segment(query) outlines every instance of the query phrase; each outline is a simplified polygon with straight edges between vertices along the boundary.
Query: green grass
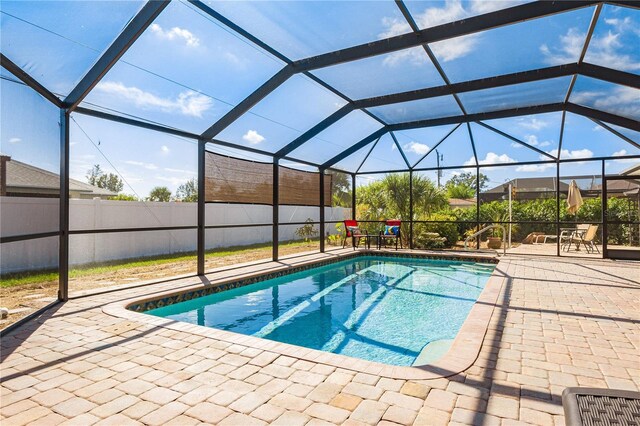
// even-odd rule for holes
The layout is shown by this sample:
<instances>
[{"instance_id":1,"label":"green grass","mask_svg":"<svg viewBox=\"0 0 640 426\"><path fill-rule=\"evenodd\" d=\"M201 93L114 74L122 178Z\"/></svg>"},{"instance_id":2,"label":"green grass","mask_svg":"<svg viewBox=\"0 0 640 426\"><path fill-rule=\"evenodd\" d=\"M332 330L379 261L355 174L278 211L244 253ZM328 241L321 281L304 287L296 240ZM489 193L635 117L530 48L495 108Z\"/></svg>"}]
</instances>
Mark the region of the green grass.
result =
<instances>
[{"instance_id":1,"label":"green grass","mask_svg":"<svg viewBox=\"0 0 640 426\"><path fill-rule=\"evenodd\" d=\"M170 263L196 260L196 252L184 252L182 253L114 261L73 267L69 272L69 278L75 278L105 274L126 269L157 266ZM7 274L0 276L0 288L4 288L58 281L58 271L46 270L48 271L33 271ZM210 259L242 254L257 250L263 250L270 253L272 247L271 243L256 244L209 250L205 254L205 258ZM280 247L291 247L304 246L305 242L281 242Z\"/></svg>"}]
</instances>

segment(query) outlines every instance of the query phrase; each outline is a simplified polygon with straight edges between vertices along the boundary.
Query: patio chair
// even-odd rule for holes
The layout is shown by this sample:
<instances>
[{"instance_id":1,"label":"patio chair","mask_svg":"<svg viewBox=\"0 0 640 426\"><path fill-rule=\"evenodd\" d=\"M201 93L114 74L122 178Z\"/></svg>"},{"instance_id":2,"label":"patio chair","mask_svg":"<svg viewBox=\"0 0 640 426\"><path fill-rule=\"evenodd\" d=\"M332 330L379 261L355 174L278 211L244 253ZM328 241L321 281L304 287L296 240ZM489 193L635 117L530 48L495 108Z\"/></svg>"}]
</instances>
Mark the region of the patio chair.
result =
<instances>
[{"instance_id":1,"label":"patio chair","mask_svg":"<svg viewBox=\"0 0 640 426\"><path fill-rule=\"evenodd\" d=\"M590 226L589 224L578 224L575 229L566 228L562 229L563 236L560 241L561 247L564 251L569 251L571 244L576 243L576 249L579 249L579 246L582 241L579 237L585 234L588 230ZM597 226L596 229L597 232Z\"/></svg>"},{"instance_id":2,"label":"patio chair","mask_svg":"<svg viewBox=\"0 0 640 426\"><path fill-rule=\"evenodd\" d=\"M549 239L555 240L558 239L558 235L552 234L544 234L540 233L532 237L532 244L546 244ZM570 236L570 231L566 230L562 230L559 236L561 245L564 245ZM542 242L540 241L542 238Z\"/></svg>"},{"instance_id":3,"label":"patio chair","mask_svg":"<svg viewBox=\"0 0 640 426\"><path fill-rule=\"evenodd\" d=\"M402 248L401 233L401 220L386 220L385 225L384 231L381 231L379 238L379 242L380 246L386 245L386 242L390 240L395 240L395 249L398 250L398 244L400 244L400 248Z\"/></svg>"},{"instance_id":4,"label":"patio chair","mask_svg":"<svg viewBox=\"0 0 640 426\"><path fill-rule=\"evenodd\" d=\"M591 253L595 252L600 253L599 249L594 241L596 237L599 226L597 225L588 225L587 231L581 230L584 232L578 233L574 233L571 243L575 243L579 247L580 243L582 243L586 249L587 253Z\"/></svg>"},{"instance_id":5,"label":"patio chair","mask_svg":"<svg viewBox=\"0 0 640 426\"><path fill-rule=\"evenodd\" d=\"M361 239L367 236L361 232L358 226L358 222L355 220L344 220L345 232L342 244L342 248L345 248L347 239L350 238L352 239L352 245L354 249L359 245Z\"/></svg>"}]
</instances>

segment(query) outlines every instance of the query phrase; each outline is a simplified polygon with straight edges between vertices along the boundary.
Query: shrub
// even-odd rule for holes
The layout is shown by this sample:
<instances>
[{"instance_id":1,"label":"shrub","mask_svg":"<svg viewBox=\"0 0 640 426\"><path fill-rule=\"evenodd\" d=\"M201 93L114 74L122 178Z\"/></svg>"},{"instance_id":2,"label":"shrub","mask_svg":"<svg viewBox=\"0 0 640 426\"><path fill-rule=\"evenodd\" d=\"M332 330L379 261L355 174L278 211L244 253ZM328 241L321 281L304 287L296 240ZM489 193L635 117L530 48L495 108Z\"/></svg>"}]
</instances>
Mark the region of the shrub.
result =
<instances>
[{"instance_id":1,"label":"shrub","mask_svg":"<svg viewBox=\"0 0 640 426\"><path fill-rule=\"evenodd\" d=\"M305 243L309 242L312 238L318 235L318 231L315 229L312 218L308 218L305 222L305 224L295 230L295 235L303 239L304 239Z\"/></svg>"},{"instance_id":2,"label":"shrub","mask_svg":"<svg viewBox=\"0 0 640 426\"><path fill-rule=\"evenodd\" d=\"M432 233L437 233L442 237L446 238L446 245L451 246L455 245L459 239L460 235L456 223L430 222L432 223L424 223L419 226L414 226L414 240L417 247L422 248L432 248L426 245L436 244L429 241L434 239L427 234ZM456 220L455 216L436 213L429 216L427 220L436 221L452 221Z\"/></svg>"},{"instance_id":3,"label":"shrub","mask_svg":"<svg viewBox=\"0 0 640 426\"><path fill-rule=\"evenodd\" d=\"M337 232L336 234L328 235L327 238L327 242L329 245L338 246L342 244L342 241L344 233L343 228L343 224L341 223L335 223L335 228Z\"/></svg>"}]
</instances>

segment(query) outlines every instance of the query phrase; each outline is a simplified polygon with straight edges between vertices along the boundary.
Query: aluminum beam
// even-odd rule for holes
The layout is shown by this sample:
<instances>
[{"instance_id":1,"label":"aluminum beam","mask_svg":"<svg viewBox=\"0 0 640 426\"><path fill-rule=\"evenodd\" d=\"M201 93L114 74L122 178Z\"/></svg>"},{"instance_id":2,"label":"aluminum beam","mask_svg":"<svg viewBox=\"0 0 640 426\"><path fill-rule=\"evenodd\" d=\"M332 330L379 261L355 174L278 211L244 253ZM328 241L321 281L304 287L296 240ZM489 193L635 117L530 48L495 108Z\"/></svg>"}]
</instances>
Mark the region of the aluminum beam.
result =
<instances>
[{"instance_id":1,"label":"aluminum beam","mask_svg":"<svg viewBox=\"0 0 640 426\"><path fill-rule=\"evenodd\" d=\"M205 249L206 233L205 229L206 221L205 189L206 167L206 142L202 140L198 140L198 181L197 220L197 274L202 277L205 273Z\"/></svg>"},{"instance_id":2,"label":"aluminum beam","mask_svg":"<svg viewBox=\"0 0 640 426\"><path fill-rule=\"evenodd\" d=\"M635 120L602 111L571 103L566 103L566 111L581 115L590 118L602 121L637 131L640 131L640 121Z\"/></svg>"},{"instance_id":3,"label":"aluminum beam","mask_svg":"<svg viewBox=\"0 0 640 426\"><path fill-rule=\"evenodd\" d=\"M77 107L73 112L79 114L86 115L111 121L134 126L186 138L198 140L199 135L192 133L161 125L125 117L101 111L99 111L83 107Z\"/></svg>"},{"instance_id":4,"label":"aluminum beam","mask_svg":"<svg viewBox=\"0 0 640 426\"><path fill-rule=\"evenodd\" d=\"M386 95L362 99L354 101L354 108L366 108L397 103L425 99L429 98L473 91L493 88L572 75L580 71L577 64L567 64L514 73L457 83Z\"/></svg>"},{"instance_id":5,"label":"aluminum beam","mask_svg":"<svg viewBox=\"0 0 640 426\"><path fill-rule=\"evenodd\" d=\"M287 65L261 86L253 92L220 119L201 134L200 137L206 140L211 140L222 131L272 92L294 74L294 69L291 65Z\"/></svg>"},{"instance_id":6,"label":"aluminum beam","mask_svg":"<svg viewBox=\"0 0 640 426\"><path fill-rule=\"evenodd\" d=\"M307 141L311 139L336 122L347 115L354 110L353 104L346 104L341 108L294 140L275 153L275 157L281 157L287 155L299 147Z\"/></svg>"},{"instance_id":7,"label":"aluminum beam","mask_svg":"<svg viewBox=\"0 0 640 426\"><path fill-rule=\"evenodd\" d=\"M607 130L618 137L622 139L626 142L634 146L635 148L640 149L640 143L638 143L634 141L625 135L619 132L601 121L593 119L591 119L593 122Z\"/></svg>"},{"instance_id":8,"label":"aluminum beam","mask_svg":"<svg viewBox=\"0 0 640 426\"><path fill-rule=\"evenodd\" d=\"M486 120L510 117L559 111L563 110L564 104L562 103L549 104L526 107L517 108L481 113L470 114L465 116L455 116L439 118L392 124L387 127L389 131L403 130L426 127Z\"/></svg>"},{"instance_id":9,"label":"aluminum beam","mask_svg":"<svg viewBox=\"0 0 640 426\"><path fill-rule=\"evenodd\" d=\"M70 227L69 222L69 187L70 165L70 156L69 154L70 142L69 124L70 114L68 110L60 109L60 179L59 202L59 246L58 267L59 283L58 300L67 302L69 293L69 231Z\"/></svg>"},{"instance_id":10,"label":"aluminum beam","mask_svg":"<svg viewBox=\"0 0 640 426\"><path fill-rule=\"evenodd\" d=\"M594 1L565 1L552 2L540 1L532 2L437 26L410 33L405 34L307 58L293 62L299 72L316 69L402 50L421 45L449 39L533 19L590 6L600 2Z\"/></svg>"},{"instance_id":11,"label":"aluminum beam","mask_svg":"<svg viewBox=\"0 0 640 426\"><path fill-rule=\"evenodd\" d=\"M611 83L628 86L633 88L640 89L640 77L636 74L626 72L588 63L581 63L578 67L578 74L606 81Z\"/></svg>"},{"instance_id":12,"label":"aluminum beam","mask_svg":"<svg viewBox=\"0 0 640 426\"><path fill-rule=\"evenodd\" d=\"M30 75L24 71L17 65L5 56L4 54L0 53L0 65L6 69L28 86L59 108L64 106L62 101L55 95L47 89Z\"/></svg>"},{"instance_id":13,"label":"aluminum beam","mask_svg":"<svg viewBox=\"0 0 640 426\"><path fill-rule=\"evenodd\" d=\"M517 143L540 154L554 160L556 158L546 152L535 147L523 141L493 127L482 122L478 121L477 124L482 126L496 133Z\"/></svg>"},{"instance_id":14,"label":"aluminum beam","mask_svg":"<svg viewBox=\"0 0 640 426\"><path fill-rule=\"evenodd\" d=\"M413 170L420 162L421 162L432 152L441 144L453 133L463 124L459 123L453 128L442 138L421 157L412 167Z\"/></svg>"},{"instance_id":15,"label":"aluminum beam","mask_svg":"<svg viewBox=\"0 0 640 426\"><path fill-rule=\"evenodd\" d=\"M411 169L411 166L405 154L396 137L393 132L389 132L393 140L396 147L399 151L407 167L407 169Z\"/></svg>"},{"instance_id":16,"label":"aluminum beam","mask_svg":"<svg viewBox=\"0 0 640 426\"><path fill-rule=\"evenodd\" d=\"M65 104L71 113L78 105L98 83L102 78L115 64L151 24L155 19L164 9L169 4L169 0L149 0L141 9L129 22L123 30L64 100Z\"/></svg>"},{"instance_id":17,"label":"aluminum beam","mask_svg":"<svg viewBox=\"0 0 640 426\"><path fill-rule=\"evenodd\" d=\"M186 0L190 3L205 13L223 24L261 48L289 65L292 61L284 55L241 27L237 25L205 4L198 0Z\"/></svg>"},{"instance_id":18,"label":"aluminum beam","mask_svg":"<svg viewBox=\"0 0 640 426\"><path fill-rule=\"evenodd\" d=\"M476 165L480 165L479 159L478 158L476 149L475 145L475 141L473 135L469 122L466 123L470 140L472 148L473 154L476 164Z\"/></svg>"},{"instance_id":19,"label":"aluminum beam","mask_svg":"<svg viewBox=\"0 0 640 426\"><path fill-rule=\"evenodd\" d=\"M328 168L357 151L361 148L365 146L387 133L388 129L383 127L363 139L324 163L321 167L324 168Z\"/></svg>"},{"instance_id":20,"label":"aluminum beam","mask_svg":"<svg viewBox=\"0 0 640 426\"><path fill-rule=\"evenodd\" d=\"M377 145L381 138L382 137L378 137L372 145L371 143L371 148L370 148L358 167L355 172L356 174L360 172L361 169Z\"/></svg>"}]
</instances>

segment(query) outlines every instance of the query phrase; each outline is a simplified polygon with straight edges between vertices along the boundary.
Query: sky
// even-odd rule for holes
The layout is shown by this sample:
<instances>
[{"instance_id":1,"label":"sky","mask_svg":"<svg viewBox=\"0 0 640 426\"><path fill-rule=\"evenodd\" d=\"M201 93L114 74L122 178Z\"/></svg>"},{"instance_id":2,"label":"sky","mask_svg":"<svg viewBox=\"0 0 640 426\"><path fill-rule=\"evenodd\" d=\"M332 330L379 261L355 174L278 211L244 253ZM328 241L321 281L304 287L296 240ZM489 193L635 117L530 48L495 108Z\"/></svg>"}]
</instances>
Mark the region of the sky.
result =
<instances>
[{"instance_id":1,"label":"sky","mask_svg":"<svg viewBox=\"0 0 640 426\"><path fill-rule=\"evenodd\" d=\"M173 1L84 100L83 106L110 111L200 134L283 67L283 63L185 1ZM66 96L141 6L143 1L3 1L1 5L2 52L54 93ZM411 31L395 3L390 1L204 2L294 61L300 59ZM431 44L432 51L452 83L578 61L594 9L590 7ZM71 177L85 181L87 171L96 163L105 171L120 174L125 182L124 193L145 197L154 186L166 186L172 191L197 174L195 141L75 114L71 123ZM217 136L234 144L275 152L346 104L345 100L302 74L293 76ZM444 84L443 80L422 48L415 48L314 70L314 74L354 100ZM55 171L59 164L57 110L24 87L3 79L1 151L16 159ZM584 61L636 74L640 74L640 11L604 4ZM412 166L436 167L436 151L421 159L456 126L444 126L403 131L385 136L336 165L355 172L370 151L361 172L407 168L399 146ZM468 130L472 132L480 165L538 160L548 158L475 123L455 129L437 148L443 167L475 165ZM460 99L469 113L563 101L571 80L567 77L461 94ZM292 157L322 163L383 126L379 121L361 111L354 111L291 153ZM560 158L585 158L612 155L621 157L640 153L636 148L586 118L569 113ZM569 101L630 118L640 118L640 90L579 76ZM489 121L485 123L553 156L557 155L561 112ZM407 1L406 5L421 29L514 5L517 1ZM447 96L370 108L370 114L391 123L462 114L453 97ZM516 174L521 177L553 174L555 169L542 165L490 168L491 180L500 183ZM591 173L591 162L566 166L566 174ZM608 168L613 174L631 165L628 159L609 161ZM258 156L220 147L212 148L218 152L261 160ZM635 141L640 141L639 133L616 128ZM445 179L460 171L445 171ZM12 78L3 68L2 77Z\"/></svg>"}]
</instances>

